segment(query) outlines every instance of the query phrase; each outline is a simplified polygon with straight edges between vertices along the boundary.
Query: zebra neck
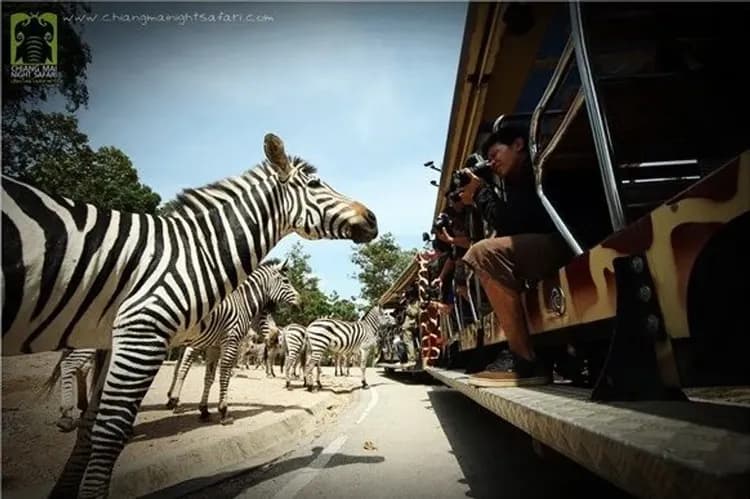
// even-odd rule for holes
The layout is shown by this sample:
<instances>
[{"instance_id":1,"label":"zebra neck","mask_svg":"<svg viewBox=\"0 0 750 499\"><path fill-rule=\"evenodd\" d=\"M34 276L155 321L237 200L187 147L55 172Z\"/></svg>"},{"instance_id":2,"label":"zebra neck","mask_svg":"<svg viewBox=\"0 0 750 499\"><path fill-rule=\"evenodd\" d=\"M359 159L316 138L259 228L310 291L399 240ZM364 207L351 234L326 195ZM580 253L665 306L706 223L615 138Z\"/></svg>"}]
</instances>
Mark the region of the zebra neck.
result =
<instances>
[{"instance_id":1,"label":"zebra neck","mask_svg":"<svg viewBox=\"0 0 750 499\"><path fill-rule=\"evenodd\" d=\"M366 330L369 334L374 335L378 328L378 318L376 314L369 314L363 318L362 322Z\"/></svg>"},{"instance_id":2,"label":"zebra neck","mask_svg":"<svg viewBox=\"0 0 750 499\"><path fill-rule=\"evenodd\" d=\"M219 300L227 296L241 285L269 252L281 239L291 232L288 214L285 209L288 201L277 177L253 171L204 188L190 190L183 194L184 209L175 216L184 224L183 238L191 259L209 276L205 286L210 286L212 292L208 294L207 305L211 307L217 303L216 296Z\"/></svg>"}]
</instances>

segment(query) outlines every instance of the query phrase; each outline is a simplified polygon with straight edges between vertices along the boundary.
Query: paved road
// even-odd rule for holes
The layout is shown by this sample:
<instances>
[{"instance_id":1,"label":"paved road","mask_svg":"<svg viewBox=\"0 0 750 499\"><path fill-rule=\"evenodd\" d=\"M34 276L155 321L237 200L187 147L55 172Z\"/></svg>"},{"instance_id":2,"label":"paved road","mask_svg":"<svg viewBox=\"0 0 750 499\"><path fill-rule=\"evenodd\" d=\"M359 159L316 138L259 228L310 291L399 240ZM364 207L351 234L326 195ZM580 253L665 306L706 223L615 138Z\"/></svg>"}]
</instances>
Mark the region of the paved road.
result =
<instances>
[{"instance_id":1,"label":"paved road","mask_svg":"<svg viewBox=\"0 0 750 499\"><path fill-rule=\"evenodd\" d=\"M427 385L391 379L367 373L373 389L363 392L359 401L318 437L301 443L298 449L265 468L226 480L206 490L184 496L193 499L224 497L277 499L298 497L347 498L449 498L464 497L487 498L579 498L587 491L596 497L619 498L627 495L563 457L544 462L533 451L528 436L452 389L439 385Z\"/></svg>"}]
</instances>

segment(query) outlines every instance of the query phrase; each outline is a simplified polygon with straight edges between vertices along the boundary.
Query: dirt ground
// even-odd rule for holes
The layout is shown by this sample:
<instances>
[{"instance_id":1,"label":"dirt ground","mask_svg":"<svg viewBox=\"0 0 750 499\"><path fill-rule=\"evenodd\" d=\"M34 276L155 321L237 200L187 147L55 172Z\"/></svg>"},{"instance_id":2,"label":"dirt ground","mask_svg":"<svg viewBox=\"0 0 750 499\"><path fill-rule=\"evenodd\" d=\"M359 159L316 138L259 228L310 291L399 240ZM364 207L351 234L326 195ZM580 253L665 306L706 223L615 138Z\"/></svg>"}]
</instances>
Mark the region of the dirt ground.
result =
<instances>
[{"instance_id":1,"label":"dirt ground","mask_svg":"<svg viewBox=\"0 0 750 499\"><path fill-rule=\"evenodd\" d=\"M252 430L280 419L291 411L306 411L332 392L337 394L329 410L334 413L346 404L347 398L359 384L359 369L352 369L350 378L333 377L333 368L324 368L322 382L326 392L309 393L296 382L297 389L286 391L278 366L275 378L267 378L263 369L239 370L231 382L229 394L230 412L236 420L233 425L221 426L216 409L218 398L218 376L212 388L208 404L213 417L210 423L199 422L197 408L203 388L203 366L194 365L186 379L181 397L181 412L176 414L166 409L167 393L174 367L172 363L165 363L143 401L137 420L133 438L122 453L115 470L154 458L156 448L159 455L198 447L207 439ZM75 432L61 433L55 425L59 416L60 392L58 384L48 397L42 393L42 387L59 358L59 352L2 358L2 491L19 489L55 481L74 444Z\"/></svg>"}]
</instances>

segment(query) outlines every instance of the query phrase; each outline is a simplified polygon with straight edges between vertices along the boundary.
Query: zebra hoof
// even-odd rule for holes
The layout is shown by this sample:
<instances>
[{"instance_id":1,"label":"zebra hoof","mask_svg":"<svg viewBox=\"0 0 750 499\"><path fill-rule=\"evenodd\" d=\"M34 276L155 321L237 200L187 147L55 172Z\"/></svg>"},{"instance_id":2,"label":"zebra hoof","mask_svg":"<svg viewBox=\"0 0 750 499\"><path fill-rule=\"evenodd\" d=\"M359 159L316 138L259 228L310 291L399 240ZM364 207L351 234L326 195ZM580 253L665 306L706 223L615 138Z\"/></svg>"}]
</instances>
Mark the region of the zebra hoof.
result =
<instances>
[{"instance_id":1,"label":"zebra hoof","mask_svg":"<svg viewBox=\"0 0 750 499\"><path fill-rule=\"evenodd\" d=\"M362 389L366 389L365 390L370 388L368 384L367 383L363 381L362 384Z\"/></svg>"},{"instance_id":2,"label":"zebra hoof","mask_svg":"<svg viewBox=\"0 0 750 499\"><path fill-rule=\"evenodd\" d=\"M312 392L313 390L313 386L311 385L309 385L306 387L308 392Z\"/></svg>"},{"instance_id":3,"label":"zebra hoof","mask_svg":"<svg viewBox=\"0 0 750 499\"><path fill-rule=\"evenodd\" d=\"M221 425L229 425L233 424L235 420L234 419L233 417L229 415L226 415L222 417L220 421Z\"/></svg>"},{"instance_id":4,"label":"zebra hoof","mask_svg":"<svg viewBox=\"0 0 750 499\"><path fill-rule=\"evenodd\" d=\"M179 399L175 398L169 398L169 399L166 405L166 408L170 410L174 410L178 407L179 401Z\"/></svg>"},{"instance_id":5,"label":"zebra hoof","mask_svg":"<svg viewBox=\"0 0 750 499\"><path fill-rule=\"evenodd\" d=\"M199 420L202 422L206 422L210 421L210 414L207 407L205 406L201 406L200 408L199 406L200 413Z\"/></svg>"},{"instance_id":6,"label":"zebra hoof","mask_svg":"<svg viewBox=\"0 0 750 499\"><path fill-rule=\"evenodd\" d=\"M60 431L65 433L73 431L77 427L77 423L73 419L69 417L62 417L57 421L56 425Z\"/></svg>"}]
</instances>

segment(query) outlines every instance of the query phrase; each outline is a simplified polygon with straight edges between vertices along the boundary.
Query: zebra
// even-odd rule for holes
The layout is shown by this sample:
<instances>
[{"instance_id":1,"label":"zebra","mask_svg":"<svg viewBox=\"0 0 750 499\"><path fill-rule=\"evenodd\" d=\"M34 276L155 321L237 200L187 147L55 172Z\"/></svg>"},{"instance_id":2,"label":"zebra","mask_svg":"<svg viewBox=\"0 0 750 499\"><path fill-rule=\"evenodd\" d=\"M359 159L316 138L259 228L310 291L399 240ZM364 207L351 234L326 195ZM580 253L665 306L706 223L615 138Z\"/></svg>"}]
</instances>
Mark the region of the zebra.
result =
<instances>
[{"instance_id":1,"label":"zebra","mask_svg":"<svg viewBox=\"0 0 750 499\"><path fill-rule=\"evenodd\" d=\"M278 356L284 354L283 349L283 332L278 328L270 315L266 317L269 323L268 327L268 332L265 336L264 347L264 357L267 377L275 377L273 367Z\"/></svg>"},{"instance_id":2,"label":"zebra","mask_svg":"<svg viewBox=\"0 0 750 499\"><path fill-rule=\"evenodd\" d=\"M265 159L244 174L180 193L173 211L165 215L136 214L104 209L44 192L20 181L2 177L2 294L3 356L69 349L95 348L106 352L95 372L94 388L71 455L51 493L53 497L102 497L108 494L112 470L132 432L139 406L167 354L168 347L189 340L188 333L243 281L273 247L285 236L294 232L306 239L346 239L358 244L376 239L378 231L376 216L363 205L339 193L319 178L314 167L299 157L287 155L281 138L269 133L264 138Z\"/></svg>"},{"instance_id":3,"label":"zebra","mask_svg":"<svg viewBox=\"0 0 750 499\"><path fill-rule=\"evenodd\" d=\"M241 343L237 362L237 367L246 370L250 369L251 364L254 364L256 371L262 364L262 360L264 352L264 345L255 340L260 340L260 335L253 333L245 338Z\"/></svg>"},{"instance_id":4,"label":"zebra","mask_svg":"<svg viewBox=\"0 0 750 499\"><path fill-rule=\"evenodd\" d=\"M297 365L301 364L304 370L306 363L306 327L299 324L292 323L283 328L283 339L285 355L284 366L284 372L286 380L286 388L291 389L291 377L295 375Z\"/></svg>"},{"instance_id":5,"label":"zebra","mask_svg":"<svg viewBox=\"0 0 750 499\"><path fill-rule=\"evenodd\" d=\"M185 377L194 359L200 351L206 351L207 357L203 395L199 407L201 421L209 421L208 400L209 392L215 378L216 362L209 362L209 358L220 362L220 395L218 407L222 424L231 424L234 420L226 414L228 410L227 395L232 369L236 363L240 344L251 331L256 331L265 322L262 318L270 308L280 303L295 305L299 304L299 294L284 274L287 269L286 262L276 264L269 261L262 264L250 274L247 280L226 299L206 318L200 323L197 335L186 343L187 348L175 366L172 382L168 394L167 408L176 410L179 403L179 397Z\"/></svg>"},{"instance_id":6,"label":"zebra","mask_svg":"<svg viewBox=\"0 0 750 499\"><path fill-rule=\"evenodd\" d=\"M334 376L350 376L350 368L352 364L360 363L361 359L361 352L357 350L351 352L338 354L334 355ZM343 373L345 369L346 374Z\"/></svg>"},{"instance_id":7,"label":"zebra","mask_svg":"<svg viewBox=\"0 0 750 499\"><path fill-rule=\"evenodd\" d=\"M346 321L335 319L318 319L312 322L306 329L306 347L308 351L308 360L305 370L305 382L309 391L313 389L311 376L313 367L317 367L317 387L322 388L320 381L321 368L320 363L323 353L328 349L334 354L347 354L359 348L361 354L360 363L362 374L361 384L365 390L369 387L366 381L366 367L369 350L377 344L378 331L383 327L395 324L395 320L379 306L374 306L360 321Z\"/></svg>"},{"instance_id":8,"label":"zebra","mask_svg":"<svg viewBox=\"0 0 750 499\"><path fill-rule=\"evenodd\" d=\"M72 415L74 407L73 400L73 384L74 378L76 383L77 407L82 415L86 411L88 404L86 378L95 361L96 349L80 349L78 350L64 350L50 377L44 384L48 394L53 390L58 380L60 381L61 396L60 415L56 425L61 432L70 432L76 428L78 421L73 419Z\"/></svg>"}]
</instances>

